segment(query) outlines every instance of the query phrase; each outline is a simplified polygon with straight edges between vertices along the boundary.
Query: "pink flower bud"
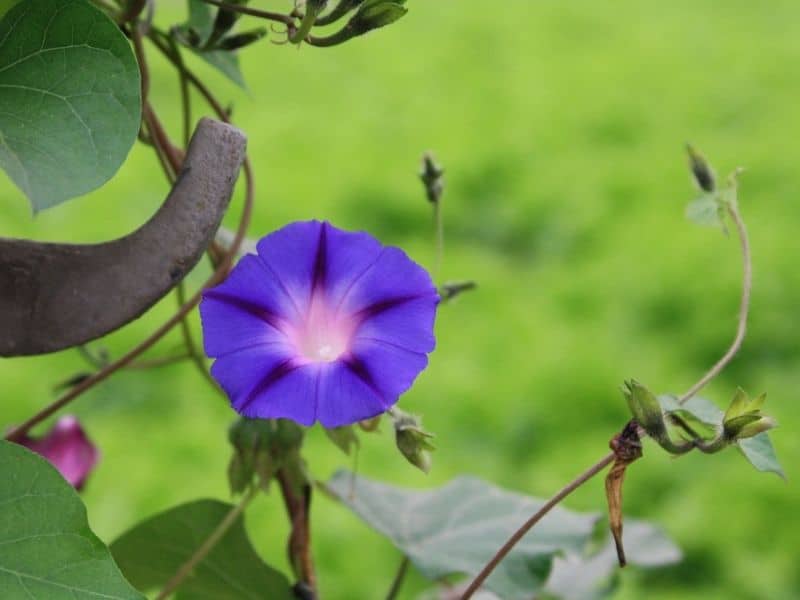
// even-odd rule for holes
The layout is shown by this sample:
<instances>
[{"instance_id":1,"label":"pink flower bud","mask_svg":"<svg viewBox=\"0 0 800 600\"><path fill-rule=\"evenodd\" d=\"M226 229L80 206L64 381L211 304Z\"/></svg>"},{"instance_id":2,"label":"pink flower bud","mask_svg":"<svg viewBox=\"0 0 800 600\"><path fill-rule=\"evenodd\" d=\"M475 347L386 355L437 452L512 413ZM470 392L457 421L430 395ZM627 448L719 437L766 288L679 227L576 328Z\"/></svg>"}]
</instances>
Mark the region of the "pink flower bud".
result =
<instances>
[{"instance_id":1,"label":"pink flower bud","mask_svg":"<svg viewBox=\"0 0 800 600\"><path fill-rule=\"evenodd\" d=\"M88 476L98 461L99 452L95 445L88 438L76 417L68 415L60 418L49 432L41 438L26 437L21 440L20 444L41 455L51 463L71 485L80 490L83 486Z\"/></svg>"}]
</instances>

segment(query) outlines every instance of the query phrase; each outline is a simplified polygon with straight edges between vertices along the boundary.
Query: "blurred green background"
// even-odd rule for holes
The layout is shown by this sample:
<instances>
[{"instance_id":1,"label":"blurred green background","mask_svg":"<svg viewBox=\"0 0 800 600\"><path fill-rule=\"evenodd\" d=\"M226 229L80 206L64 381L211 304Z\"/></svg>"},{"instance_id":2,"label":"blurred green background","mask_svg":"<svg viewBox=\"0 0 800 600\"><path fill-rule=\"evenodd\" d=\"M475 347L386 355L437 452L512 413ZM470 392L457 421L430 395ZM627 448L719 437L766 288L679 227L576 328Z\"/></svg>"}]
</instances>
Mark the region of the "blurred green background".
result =
<instances>
[{"instance_id":1,"label":"blurred green background","mask_svg":"<svg viewBox=\"0 0 800 600\"><path fill-rule=\"evenodd\" d=\"M735 240L683 220L684 204L693 197L682 144L690 140L706 153L721 174L744 165L740 201L752 238L755 273L751 327L740 357L702 394L724 405L737 386L770 393L766 410L782 424L772 437L790 482L754 471L736 451L671 459L650 443L627 476L625 512L660 524L686 552L682 565L656 571L625 570L617 598L800 598L798 494L794 479L800 454L800 417L794 407L800 376L800 272L798 266L800 127L797 25L800 7L793 1L563 3L551 1L412 0L409 14L396 25L335 49L296 48L263 42L241 54L250 92L240 91L193 57L191 63L233 107L235 122L246 131L257 178L257 202L250 235L256 238L295 219L320 218L349 229L364 229L434 267L433 221L416 174L422 152L431 148L447 169L445 258L438 280L475 279L480 288L441 309L437 324L438 345L429 367L399 406L422 415L439 448L429 477L417 472L399 457L386 424L381 435L363 437L359 471L368 477L425 488L467 472L531 495L548 496L605 452L609 438L628 417L618 385L632 375L658 392L683 392L717 359L733 335L740 288L740 258ZM68 410L81 416L104 456L84 495L93 528L108 542L144 516L198 497L228 498L226 428L235 415L188 363L149 372L122 372L75 402ZM27 202L5 177L0 182L0 233L5 236L74 241L103 241L134 229L154 212L168 189L151 151L138 145L116 177L101 190L32 217ZM342 508L318 495L313 508L313 540L325 599L376 598L385 594L400 558L390 545ZM54 398L53 385L85 367L76 351L0 361L3 396L0 423L17 423ZM257 501L247 516L251 536L268 561L285 569L284 542L287 531L280 497L274 493ZM153 103L179 140L178 95L174 73L152 53ZM132 346L176 308L170 296L147 315L103 342L115 356ZM351 463L315 428L308 436L307 458L320 479ZM600 477L576 492L565 505L584 512L605 510ZM182 3L158 3L158 20L166 25L182 20ZM410 599L428 584L412 574L402 596ZM166 354L181 344L175 331L150 355ZM209 273L205 263L187 280L193 290ZM234 227L241 205L240 190L226 223ZM255 4L283 11L289 3Z\"/></svg>"}]
</instances>

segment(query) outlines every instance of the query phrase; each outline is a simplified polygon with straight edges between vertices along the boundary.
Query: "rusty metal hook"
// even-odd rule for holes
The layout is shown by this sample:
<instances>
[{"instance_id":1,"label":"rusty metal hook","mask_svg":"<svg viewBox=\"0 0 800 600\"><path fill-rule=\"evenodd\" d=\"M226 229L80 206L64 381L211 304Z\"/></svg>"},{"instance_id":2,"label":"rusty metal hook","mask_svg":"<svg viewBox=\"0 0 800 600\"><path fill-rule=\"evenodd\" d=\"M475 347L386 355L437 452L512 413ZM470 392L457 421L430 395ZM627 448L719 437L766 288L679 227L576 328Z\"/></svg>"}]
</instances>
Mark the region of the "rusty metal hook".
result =
<instances>
[{"instance_id":1,"label":"rusty metal hook","mask_svg":"<svg viewBox=\"0 0 800 600\"><path fill-rule=\"evenodd\" d=\"M196 264L213 237L226 211L245 152L246 138L242 132L227 124L205 118L199 122L189 145L182 169L165 202L151 219L131 234L106 243L78 245L0 238L0 356L32 355L53 352L98 338L137 318L173 288Z\"/></svg>"}]
</instances>

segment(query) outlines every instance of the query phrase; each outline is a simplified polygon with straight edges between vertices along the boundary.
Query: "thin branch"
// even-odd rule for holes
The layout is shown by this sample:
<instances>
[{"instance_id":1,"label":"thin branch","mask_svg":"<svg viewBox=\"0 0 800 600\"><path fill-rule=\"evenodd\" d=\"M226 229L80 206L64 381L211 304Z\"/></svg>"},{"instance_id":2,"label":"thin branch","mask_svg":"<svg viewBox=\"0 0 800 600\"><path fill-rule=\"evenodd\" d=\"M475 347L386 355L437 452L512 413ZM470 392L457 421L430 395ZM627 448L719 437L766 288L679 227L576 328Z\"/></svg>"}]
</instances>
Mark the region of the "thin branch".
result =
<instances>
[{"instance_id":1,"label":"thin branch","mask_svg":"<svg viewBox=\"0 0 800 600\"><path fill-rule=\"evenodd\" d=\"M752 261L749 240L746 227L735 204L728 204L727 211L735 225L740 243L743 260L743 283L737 329L733 342L727 351L707 373L685 393L678 400L679 404L683 404L691 398L720 373L734 357L740 349L746 333L752 285Z\"/></svg>"},{"instance_id":2,"label":"thin branch","mask_svg":"<svg viewBox=\"0 0 800 600\"><path fill-rule=\"evenodd\" d=\"M128 0L125 3L125 9L118 19L118 23L123 24L129 21L135 21L140 15L147 5L147 0Z\"/></svg>"},{"instance_id":3,"label":"thin branch","mask_svg":"<svg viewBox=\"0 0 800 600\"><path fill-rule=\"evenodd\" d=\"M615 457L614 452L610 452L564 487L548 501L516 531L492 558L471 583L462 595L460 600L467 600L477 591L497 566L513 548L525 534L565 498L575 490L600 472L614 461Z\"/></svg>"},{"instance_id":4,"label":"thin branch","mask_svg":"<svg viewBox=\"0 0 800 600\"><path fill-rule=\"evenodd\" d=\"M296 494L290 475L284 467L277 471L275 476L280 486L291 528L288 545L288 558L300 581L316 596L317 585L311 547L310 518L311 486L306 484L300 494Z\"/></svg>"},{"instance_id":5,"label":"thin branch","mask_svg":"<svg viewBox=\"0 0 800 600\"><path fill-rule=\"evenodd\" d=\"M192 358L187 352L179 354L159 357L137 361L135 361L127 365L126 369L137 370L142 370L167 366Z\"/></svg>"},{"instance_id":6,"label":"thin branch","mask_svg":"<svg viewBox=\"0 0 800 600\"><path fill-rule=\"evenodd\" d=\"M408 556L404 556L399 566L386 597L386 600L395 600L407 573L410 562Z\"/></svg>"},{"instance_id":7,"label":"thin branch","mask_svg":"<svg viewBox=\"0 0 800 600\"><path fill-rule=\"evenodd\" d=\"M184 152L188 147L192 131L191 122L192 124L191 113L191 96L189 88L189 82L186 76L183 66L183 58L178 47L172 39L171 46L176 59L180 66L178 69L181 97L181 107L183 127L183 140Z\"/></svg>"},{"instance_id":8,"label":"thin branch","mask_svg":"<svg viewBox=\"0 0 800 600\"><path fill-rule=\"evenodd\" d=\"M253 8L243 5L232 4L218 0L203 0L203 2L222 8L231 12L235 12L268 20L279 22L293 28L295 27L295 22L294 18L288 15L271 11L267 11Z\"/></svg>"},{"instance_id":9,"label":"thin branch","mask_svg":"<svg viewBox=\"0 0 800 600\"><path fill-rule=\"evenodd\" d=\"M249 504L257 495L258 487L254 485L242 498L238 504L230 510L219 524L205 541L179 569L167 583L158 595L155 600L164 600L171 595L194 569L210 552L224 536Z\"/></svg>"}]
</instances>

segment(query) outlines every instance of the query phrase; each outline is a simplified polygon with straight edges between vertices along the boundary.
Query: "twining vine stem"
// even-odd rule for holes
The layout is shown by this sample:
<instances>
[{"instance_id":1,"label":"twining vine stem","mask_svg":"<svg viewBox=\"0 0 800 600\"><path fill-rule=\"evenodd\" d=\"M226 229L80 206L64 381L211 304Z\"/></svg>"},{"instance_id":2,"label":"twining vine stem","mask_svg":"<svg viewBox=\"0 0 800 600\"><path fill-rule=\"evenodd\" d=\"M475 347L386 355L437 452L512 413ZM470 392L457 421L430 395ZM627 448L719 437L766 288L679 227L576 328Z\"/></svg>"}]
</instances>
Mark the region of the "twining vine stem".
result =
<instances>
[{"instance_id":1,"label":"twining vine stem","mask_svg":"<svg viewBox=\"0 0 800 600\"><path fill-rule=\"evenodd\" d=\"M395 600L398 594L409 568L410 563L410 559L404 555L398 568L389 590L386 596L386 600Z\"/></svg>"},{"instance_id":2,"label":"twining vine stem","mask_svg":"<svg viewBox=\"0 0 800 600\"><path fill-rule=\"evenodd\" d=\"M258 493L258 486L252 485L248 491L241 499L239 503L229 511L223 519L209 536L181 566L165 585L155 600L164 600L170 596L194 569L210 552L234 524L238 518Z\"/></svg>"},{"instance_id":3,"label":"twining vine stem","mask_svg":"<svg viewBox=\"0 0 800 600\"><path fill-rule=\"evenodd\" d=\"M685 393L679 399L679 403L683 404L691 398L708 383L718 375L733 358L740 348L746 332L746 325L749 309L752 284L752 261L749 240L746 227L735 203L727 203L727 211L736 227L743 259L743 286L736 334L732 344L722 357ZM612 452L605 456L565 486L557 493L518 529L497 552L470 584L462 595L460 600L468 600L481 586L498 565L528 531L565 498L576 489L591 479L614 461L616 453Z\"/></svg>"},{"instance_id":4,"label":"twining vine stem","mask_svg":"<svg viewBox=\"0 0 800 600\"><path fill-rule=\"evenodd\" d=\"M752 285L752 259L748 235L746 226L735 204L728 204L727 211L737 230L743 258L743 283L736 335L729 349L709 371L683 395L677 400L681 404L685 403L720 373L734 357L740 349L746 333Z\"/></svg>"},{"instance_id":5,"label":"twining vine stem","mask_svg":"<svg viewBox=\"0 0 800 600\"><path fill-rule=\"evenodd\" d=\"M252 8L244 5L234 4L217 0L203 0L203 2L234 12L278 22L285 24L291 28L295 27L295 21L292 16L280 13Z\"/></svg>"}]
</instances>

